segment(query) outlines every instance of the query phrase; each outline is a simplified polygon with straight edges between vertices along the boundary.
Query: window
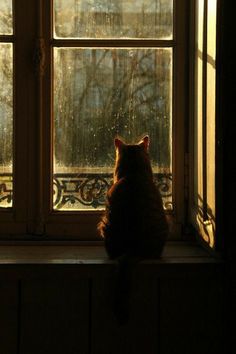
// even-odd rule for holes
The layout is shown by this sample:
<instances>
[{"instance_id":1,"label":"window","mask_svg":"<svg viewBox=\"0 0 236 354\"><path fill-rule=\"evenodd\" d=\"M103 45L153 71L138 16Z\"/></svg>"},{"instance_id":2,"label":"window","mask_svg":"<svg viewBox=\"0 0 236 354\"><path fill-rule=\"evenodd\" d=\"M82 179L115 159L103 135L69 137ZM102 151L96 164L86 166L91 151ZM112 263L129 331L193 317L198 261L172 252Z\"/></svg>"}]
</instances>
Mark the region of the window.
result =
<instances>
[{"instance_id":1,"label":"window","mask_svg":"<svg viewBox=\"0 0 236 354\"><path fill-rule=\"evenodd\" d=\"M207 94L215 84L215 75L211 64L197 64L195 102L198 102L194 120L188 121L187 111L190 99L188 81L188 43L189 29L193 29L188 13L196 6L198 17L198 38L203 37L202 62L210 58L207 51L214 51L213 44L204 33L213 33L211 28L215 27L215 18L209 15L216 1L138 0L101 1L55 0L48 1L22 0L20 6L18 1L1 1L0 24L0 78L3 89L0 95L0 132L3 144L0 154L0 215L3 234L36 235L40 237L91 240L97 239L96 226L104 206L106 192L112 182L114 159L113 139L118 134L130 143L147 132L152 140L150 154L156 182L160 189L165 209L171 224L172 238L181 239L184 227L188 220L186 203L189 199L188 176L188 125L192 125L192 135L195 139L192 155L203 157L202 163L195 159L194 175L198 176L191 195L195 195L192 220L196 220L200 210L207 218L214 213L214 162L211 158L214 144L214 98ZM201 10L207 8L208 12L201 25ZM200 196L204 202L204 208L199 204ZM205 138L200 134L200 130L204 132Z\"/></svg>"},{"instance_id":2,"label":"window","mask_svg":"<svg viewBox=\"0 0 236 354\"><path fill-rule=\"evenodd\" d=\"M13 190L12 186L13 172L12 168L13 158L13 51L12 36L13 32L12 13L12 6L11 1L6 0L1 2L0 7L0 34L1 38L0 47L0 84L1 88L0 97L0 139L1 143L0 160L0 171L1 175L0 180L0 204L3 208L12 206Z\"/></svg>"},{"instance_id":3,"label":"window","mask_svg":"<svg viewBox=\"0 0 236 354\"><path fill-rule=\"evenodd\" d=\"M216 218L216 195L215 191L216 187L216 142L219 134L216 129L216 97L217 93L216 76L216 47L217 0L211 0L205 1L199 0L196 3L196 53L195 76L195 101L194 124L194 145L193 149L194 159L194 164L193 168L194 174L193 201L192 217L197 228L203 239L211 248L215 248Z\"/></svg>"},{"instance_id":4,"label":"window","mask_svg":"<svg viewBox=\"0 0 236 354\"><path fill-rule=\"evenodd\" d=\"M53 40L52 44L53 66L53 121L54 143L53 149L54 181L54 210L85 210L96 211L104 208L106 192L112 182L112 175L114 163L114 136L119 135L129 142L135 141L146 132L150 135L152 143L150 152L157 183L168 185L168 191L162 193L165 209L172 210L172 165L171 161L172 149L172 84L173 62L173 0L165 0L135 1L135 7L133 1L80 1L54 0L53 5Z\"/></svg>"}]
</instances>

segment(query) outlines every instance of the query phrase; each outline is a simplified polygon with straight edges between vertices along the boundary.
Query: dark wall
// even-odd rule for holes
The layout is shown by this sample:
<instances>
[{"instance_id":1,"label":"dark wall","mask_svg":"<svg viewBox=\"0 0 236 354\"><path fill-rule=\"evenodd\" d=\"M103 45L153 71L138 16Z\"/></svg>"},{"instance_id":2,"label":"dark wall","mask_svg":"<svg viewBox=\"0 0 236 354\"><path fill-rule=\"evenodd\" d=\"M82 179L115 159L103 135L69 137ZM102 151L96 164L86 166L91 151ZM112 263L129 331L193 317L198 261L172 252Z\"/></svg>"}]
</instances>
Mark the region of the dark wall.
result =
<instances>
[{"instance_id":1,"label":"dark wall","mask_svg":"<svg viewBox=\"0 0 236 354\"><path fill-rule=\"evenodd\" d=\"M220 38L219 65L220 73L219 80L220 120L219 127L222 138L222 151L221 149L223 167L222 172L222 178L223 178L220 190L218 192L223 194L223 207L221 211L223 218L221 231L225 240L225 246L226 254L228 259L235 259L236 253L236 237L234 237L235 231L236 190L235 181L236 174L234 168L236 152L236 146L235 142L236 138L236 74L235 56L236 52L235 48L236 44L235 32L235 18L233 9L235 4L233 0L225 0L221 2L220 22L219 31Z\"/></svg>"},{"instance_id":2,"label":"dark wall","mask_svg":"<svg viewBox=\"0 0 236 354\"><path fill-rule=\"evenodd\" d=\"M128 300L128 319L122 326L114 315L114 275L116 271L115 265L109 262L84 264L21 264L0 265L0 354L7 354L180 354L226 354L224 338L224 305L225 301L224 280L224 270L221 263L204 259L199 263L195 256L175 260L144 263L133 270L128 296L123 304Z\"/></svg>"},{"instance_id":3,"label":"dark wall","mask_svg":"<svg viewBox=\"0 0 236 354\"><path fill-rule=\"evenodd\" d=\"M220 165L222 162L222 180L216 191L222 195L221 218L221 233L225 250L227 273L228 275L226 280L228 288L228 322L228 329L226 333L226 340L228 344L228 352L230 352L230 347L235 349L234 338L235 331L233 327L229 325L236 317L236 231L235 227L236 215L236 188L235 184L236 178L235 166L236 149L235 145L236 139L236 59L235 15L234 8L235 2L232 0L220 0L220 22L219 30L220 40L219 63L220 73L219 81L220 117L219 127L222 135L222 142L221 158Z\"/></svg>"}]
</instances>

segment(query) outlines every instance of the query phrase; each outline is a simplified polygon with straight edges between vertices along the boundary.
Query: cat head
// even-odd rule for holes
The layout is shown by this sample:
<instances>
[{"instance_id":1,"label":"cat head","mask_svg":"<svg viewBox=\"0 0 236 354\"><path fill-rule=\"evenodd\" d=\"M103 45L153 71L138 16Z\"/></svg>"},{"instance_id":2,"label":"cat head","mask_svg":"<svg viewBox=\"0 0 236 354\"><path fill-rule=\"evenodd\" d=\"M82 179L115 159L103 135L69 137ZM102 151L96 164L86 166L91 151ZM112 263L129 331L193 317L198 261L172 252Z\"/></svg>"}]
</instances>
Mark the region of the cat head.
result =
<instances>
[{"instance_id":1,"label":"cat head","mask_svg":"<svg viewBox=\"0 0 236 354\"><path fill-rule=\"evenodd\" d=\"M149 137L150 136L146 135L139 141L139 143L133 145L124 143L119 137L115 138L114 142L116 150L116 151L120 152L123 147L126 146L138 146L142 148L147 152L148 152L149 146Z\"/></svg>"},{"instance_id":2,"label":"cat head","mask_svg":"<svg viewBox=\"0 0 236 354\"><path fill-rule=\"evenodd\" d=\"M125 177L138 178L143 178L147 176L152 178L152 171L148 153L149 147L149 143L150 141L149 136L145 136L136 144L127 144L119 138L115 138L114 142L116 151L116 160L114 174L114 183L121 178Z\"/></svg>"}]
</instances>

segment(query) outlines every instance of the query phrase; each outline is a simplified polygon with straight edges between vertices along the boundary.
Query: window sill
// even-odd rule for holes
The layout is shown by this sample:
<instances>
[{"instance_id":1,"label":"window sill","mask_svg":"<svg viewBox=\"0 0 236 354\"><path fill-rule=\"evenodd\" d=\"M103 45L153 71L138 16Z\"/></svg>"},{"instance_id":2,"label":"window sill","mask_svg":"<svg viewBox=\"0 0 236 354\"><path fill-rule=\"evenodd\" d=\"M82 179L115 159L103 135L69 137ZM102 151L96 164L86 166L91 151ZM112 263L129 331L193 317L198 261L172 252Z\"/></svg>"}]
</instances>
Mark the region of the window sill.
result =
<instances>
[{"instance_id":1,"label":"window sill","mask_svg":"<svg viewBox=\"0 0 236 354\"><path fill-rule=\"evenodd\" d=\"M21 245L0 245L0 265L7 264L62 264L66 265L105 264L113 264L116 262L109 259L102 245L89 246L73 245L66 245L62 243L61 245L44 244L34 245ZM206 263L211 264L222 263L222 260L214 257L197 244L192 242L168 242L160 259L144 260L139 263L142 264L163 264L189 264Z\"/></svg>"},{"instance_id":2,"label":"window sill","mask_svg":"<svg viewBox=\"0 0 236 354\"><path fill-rule=\"evenodd\" d=\"M71 281L74 279L76 282L80 279L88 279L92 280L100 278L109 278L114 276L116 262L109 259L106 254L103 246L81 246L29 245L17 245L12 246L6 245L0 247L0 281L9 281L30 280L47 279L51 282L56 280L60 281L64 279ZM145 260L141 261L133 270L137 277L143 279L149 278L158 279L190 278L198 279L202 278L209 279L216 277L223 276L225 267L223 261L210 255L198 245L184 242L169 242L166 246L163 255L161 259Z\"/></svg>"}]
</instances>

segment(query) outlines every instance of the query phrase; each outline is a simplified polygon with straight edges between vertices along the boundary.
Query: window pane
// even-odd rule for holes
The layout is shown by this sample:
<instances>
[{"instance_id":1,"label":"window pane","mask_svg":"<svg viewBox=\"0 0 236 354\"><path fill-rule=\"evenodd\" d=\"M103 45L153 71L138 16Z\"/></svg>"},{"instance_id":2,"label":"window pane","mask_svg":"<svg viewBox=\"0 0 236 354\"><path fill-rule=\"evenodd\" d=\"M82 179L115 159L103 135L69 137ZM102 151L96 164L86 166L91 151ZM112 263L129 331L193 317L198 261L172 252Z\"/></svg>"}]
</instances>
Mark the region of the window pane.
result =
<instances>
[{"instance_id":1,"label":"window pane","mask_svg":"<svg viewBox=\"0 0 236 354\"><path fill-rule=\"evenodd\" d=\"M216 71L215 67L216 47L216 10L217 0L208 0L208 30L207 53L207 201L208 213L211 219L215 217L215 132L215 108L216 100L215 102L216 94L215 96L216 84Z\"/></svg>"},{"instance_id":2,"label":"window pane","mask_svg":"<svg viewBox=\"0 0 236 354\"><path fill-rule=\"evenodd\" d=\"M130 143L141 137L144 133L148 133L151 139L150 154L154 171L162 193L165 207L171 209L171 179L172 91L172 49L135 49L111 49L54 48L54 199L54 208L59 209L86 209L103 208L106 191L112 181L112 174L114 163L114 137L118 134Z\"/></svg>"},{"instance_id":3,"label":"window pane","mask_svg":"<svg viewBox=\"0 0 236 354\"><path fill-rule=\"evenodd\" d=\"M194 164L194 195L195 205L199 207L202 211L203 205L203 158L202 160L203 152L203 147L202 143L203 137L203 115L202 117L203 109L203 82L202 78L203 74L203 26L204 4L204 0L197 0L197 36L196 69L196 91L195 95L196 103L195 122L194 131L195 136L194 143L194 157L195 155Z\"/></svg>"},{"instance_id":4,"label":"window pane","mask_svg":"<svg viewBox=\"0 0 236 354\"><path fill-rule=\"evenodd\" d=\"M1 143L0 156L0 207L8 207L12 206L12 148L13 126L13 89L12 56L12 44L0 43L0 88L1 86L0 95L0 139Z\"/></svg>"},{"instance_id":5,"label":"window pane","mask_svg":"<svg viewBox=\"0 0 236 354\"><path fill-rule=\"evenodd\" d=\"M214 247L215 237L214 239L215 229L215 136L216 132L215 128L216 112L216 74L215 70L216 48L216 18L217 0L211 0L205 1L203 0L197 0L197 26L198 24L197 39L196 78L196 102L195 129L195 171L194 175L195 185L195 206L197 206L196 221L200 234L204 240L208 243L210 247Z\"/></svg>"},{"instance_id":6,"label":"window pane","mask_svg":"<svg viewBox=\"0 0 236 354\"><path fill-rule=\"evenodd\" d=\"M56 38L146 38L171 39L173 30L173 0L88 0L54 0L54 33Z\"/></svg>"},{"instance_id":7,"label":"window pane","mask_svg":"<svg viewBox=\"0 0 236 354\"><path fill-rule=\"evenodd\" d=\"M10 35L13 33L12 14L12 0L0 0L0 35Z\"/></svg>"}]
</instances>

